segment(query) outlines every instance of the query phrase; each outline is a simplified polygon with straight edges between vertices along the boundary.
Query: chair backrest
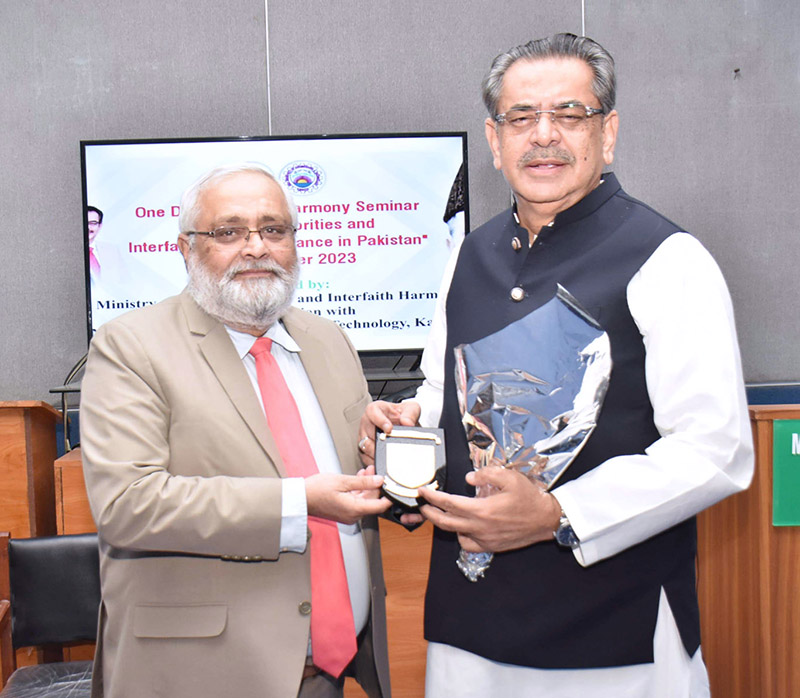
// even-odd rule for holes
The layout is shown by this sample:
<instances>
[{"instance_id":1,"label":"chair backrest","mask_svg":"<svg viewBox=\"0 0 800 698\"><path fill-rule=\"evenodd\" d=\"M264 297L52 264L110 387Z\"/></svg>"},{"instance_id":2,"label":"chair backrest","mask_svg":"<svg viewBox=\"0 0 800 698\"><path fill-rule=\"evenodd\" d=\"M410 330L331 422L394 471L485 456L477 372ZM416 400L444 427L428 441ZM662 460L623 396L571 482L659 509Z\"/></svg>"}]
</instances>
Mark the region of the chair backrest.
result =
<instances>
[{"instance_id":1,"label":"chair backrest","mask_svg":"<svg viewBox=\"0 0 800 698\"><path fill-rule=\"evenodd\" d=\"M99 561L97 534L83 534L24 539L11 539L8 544L9 579L12 622L12 644L15 648L96 640L97 620L100 598Z\"/></svg>"}]
</instances>

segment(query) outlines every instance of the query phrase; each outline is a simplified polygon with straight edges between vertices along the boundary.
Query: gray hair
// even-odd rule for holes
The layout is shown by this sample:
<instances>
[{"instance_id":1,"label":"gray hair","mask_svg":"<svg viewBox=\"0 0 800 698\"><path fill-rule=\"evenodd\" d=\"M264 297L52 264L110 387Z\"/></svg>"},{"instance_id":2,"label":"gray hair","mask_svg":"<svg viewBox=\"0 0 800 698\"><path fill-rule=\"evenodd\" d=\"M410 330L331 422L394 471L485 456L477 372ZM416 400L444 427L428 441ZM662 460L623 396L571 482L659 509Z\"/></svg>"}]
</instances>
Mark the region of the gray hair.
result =
<instances>
[{"instance_id":1,"label":"gray hair","mask_svg":"<svg viewBox=\"0 0 800 698\"><path fill-rule=\"evenodd\" d=\"M179 228L180 232L192 232L200 215L200 199L203 192L221 180L235 174L249 172L261 174L275 182L280 188L284 195L293 225L298 228L298 214L296 205L287 187L263 164L255 162L240 162L216 167L202 175L183 193L180 204Z\"/></svg>"},{"instance_id":2,"label":"gray hair","mask_svg":"<svg viewBox=\"0 0 800 698\"><path fill-rule=\"evenodd\" d=\"M614 109L616 93L616 82L614 61L611 55L598 43L587 37L579 37L570 33L560 33L550 37L531 41L525 44L514 47L496 57L493 61L491 67L482 84L482 94L484 103L491 116L495 118L505 73L519 59L532 61L550 58L577 58L586 62L593 72L592 91L599 101L604 113L607 114Z\"/></svg>"}]
</instances>

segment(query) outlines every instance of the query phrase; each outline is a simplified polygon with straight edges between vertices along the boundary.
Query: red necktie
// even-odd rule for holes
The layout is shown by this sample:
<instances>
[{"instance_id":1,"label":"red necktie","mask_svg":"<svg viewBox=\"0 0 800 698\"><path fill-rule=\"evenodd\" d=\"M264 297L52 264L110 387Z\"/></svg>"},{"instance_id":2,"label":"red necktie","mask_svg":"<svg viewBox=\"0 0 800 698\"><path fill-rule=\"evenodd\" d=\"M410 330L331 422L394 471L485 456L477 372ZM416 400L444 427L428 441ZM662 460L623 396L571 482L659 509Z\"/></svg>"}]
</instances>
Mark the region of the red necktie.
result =
<instances>
[{"instance_id":1,"label":"red necktie","mask_svg":"<svg viewBox=\"0 0 800 698\"><path fill-rule=\"evenodd\" d=\"M90 266L90 270L93 277L99 277L100 273L100 265L94 252L93 246L89 248Z\"/></svg>"},{"instance_id":2,"label":"red necktie","mask_svg":"<svg viewBox=\"0 0 800 698\"><path fill-rule=\"evenodd\" d=\"M309 516L311 592L312 599L311 630L313 664L337 678L351 661L357 650L354 623L338 529L336 522ZM255 357L258 382L268 423L281 455L288 475L292 477L309 477L318 471L296 404L287 386L277 362L271 354L272 339L262 337L256 340L250 352Z\"/></svg>"}]
</instances>

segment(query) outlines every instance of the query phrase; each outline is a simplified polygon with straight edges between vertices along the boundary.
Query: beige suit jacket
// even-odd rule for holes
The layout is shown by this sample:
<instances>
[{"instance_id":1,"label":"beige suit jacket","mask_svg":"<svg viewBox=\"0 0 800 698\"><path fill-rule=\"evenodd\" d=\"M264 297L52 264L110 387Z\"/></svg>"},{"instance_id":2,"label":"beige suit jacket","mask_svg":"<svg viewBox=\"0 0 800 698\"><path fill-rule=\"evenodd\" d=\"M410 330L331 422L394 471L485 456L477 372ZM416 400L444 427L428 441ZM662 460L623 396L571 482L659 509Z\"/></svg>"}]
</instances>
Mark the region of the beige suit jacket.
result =
<instances>
[{"instance_id":1,"label":"beige suit jacket","mask_svg":"<svg viewBox=\"0 0 800 698\"><path fill-rule=\"evenodd\" d=\"M185 292L159 304L124 315L102 326L93 338L82 386L81 441L87 490L101 540L102 594L94 695L109 698L296 697L307 653L310 590L309 555L279 551L282 462L249 378L223 325L204 313ZM301 349L300 356L327 421L344 473L358 470L357 425L369 397L358 357L338 325L292 308L283 323ZM371 618L356 659L356 677L371 697L390 696L385 625L385 596L376 519L361 521L370 564Z\"/></svg>"}]
</instances>

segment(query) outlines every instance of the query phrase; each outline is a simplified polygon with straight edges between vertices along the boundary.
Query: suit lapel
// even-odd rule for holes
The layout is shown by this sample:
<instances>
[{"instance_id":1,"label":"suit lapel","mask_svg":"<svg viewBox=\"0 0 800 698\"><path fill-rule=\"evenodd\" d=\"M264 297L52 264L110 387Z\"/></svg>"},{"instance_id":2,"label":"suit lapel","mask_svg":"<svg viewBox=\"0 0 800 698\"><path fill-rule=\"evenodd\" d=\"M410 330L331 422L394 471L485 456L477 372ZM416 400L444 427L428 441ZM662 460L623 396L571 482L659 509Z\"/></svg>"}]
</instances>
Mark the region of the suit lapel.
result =
<instances>
[{"instance_id":1,"label":"suit lapel","mask_svg":"<svg viewBox=\"0 0 800 698\"><path fill-rule=\"evenodd\" d=\"M318 401L332 437L342 470L345 474L355 474L352 459L349 455L351 450L347 426L342 410L341 397L337 394L336 381L332 380L332 374L337 369L329 364L327 347L321 339L309 331L308 325L301 313L292 308L282 319L288 332L301 348L300 358Z\"/></svg>"},{"instance_id":2,"label":"suit lapel","mask_svg":"<svg viewBox=\"0 0 800 698\"><path fill-rule=\"evenodd\" d=\"M190 332L198 337L198 346L211 369L230 398L236 410L262 446L280 476L285 477L286 473L276 444L267 426L266 420L248 375L223 324L215 320L201 310L185 291L181 295L182 306L186 316Z\"/></svg>"}]
</instances>

